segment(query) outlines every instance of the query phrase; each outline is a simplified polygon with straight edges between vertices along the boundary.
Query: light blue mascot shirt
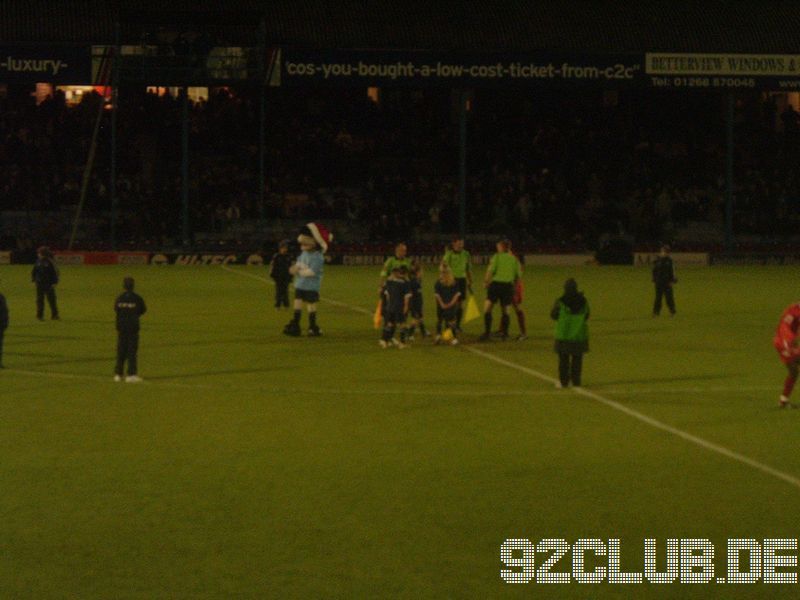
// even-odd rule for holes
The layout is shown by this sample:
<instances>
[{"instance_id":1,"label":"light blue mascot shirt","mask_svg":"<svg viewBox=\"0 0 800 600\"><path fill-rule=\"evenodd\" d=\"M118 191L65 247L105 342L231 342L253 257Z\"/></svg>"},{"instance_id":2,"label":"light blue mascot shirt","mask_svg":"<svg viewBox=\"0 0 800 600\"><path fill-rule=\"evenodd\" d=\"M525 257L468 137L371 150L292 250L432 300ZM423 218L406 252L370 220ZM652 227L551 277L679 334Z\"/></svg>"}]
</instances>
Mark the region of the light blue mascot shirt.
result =
<instances>
[{"instance_id":1,"label":"light blue mascot shirt","mask_svg":"<svg viewBox=\"0 0 800 600\"><path fill-rule=\"evenodd\" d=\"M296 290L316 291L320 291L324 262L324 258L322 253L317 250L312 251L303 251L298 258L296 262L305 266L313 272L313 275L308 275L304 276L299 273L296 274L294 280L294 286Z\"/></svg>"}]
</instances>

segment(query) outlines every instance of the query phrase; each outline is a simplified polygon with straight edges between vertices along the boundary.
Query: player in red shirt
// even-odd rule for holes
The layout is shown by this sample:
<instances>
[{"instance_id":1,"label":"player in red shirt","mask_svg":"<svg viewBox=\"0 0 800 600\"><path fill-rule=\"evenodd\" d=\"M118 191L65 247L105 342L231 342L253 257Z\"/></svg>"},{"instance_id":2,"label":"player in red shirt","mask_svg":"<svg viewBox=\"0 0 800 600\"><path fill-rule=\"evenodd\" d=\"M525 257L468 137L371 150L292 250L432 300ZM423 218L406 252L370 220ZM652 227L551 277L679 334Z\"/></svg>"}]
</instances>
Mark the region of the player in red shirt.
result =
<instances>
[{"instance_id":1,"label":"player in red shirt","mask_svg":"<svg viewBox=\"0 0 800 600\"><path fill-rule=\"evenodd\" d=\"M516 339L519 340L523 340L527 339L526 323L524 311L521 306L523 299L524 288L523 286L522 279L518 279L516 283L512 300L512 306L516 315L520 333Z\"/></svg>"},{"instance_id":2,"label":"player in red shirt","mask_svg":"<svg viewBox=\"0 0 800 600\"><path fill-rule=\"evenodd\" d=\"M779 354L781 362L785 364L788 370L788 374L785 380L783 392L779 400L781 408L789 406L789 399L797 378L800 367L800 351L798 333L800 326L800 302L796 302L785 309L781 316L774 338L773 343Z\"/></svg>"}]
</instances>

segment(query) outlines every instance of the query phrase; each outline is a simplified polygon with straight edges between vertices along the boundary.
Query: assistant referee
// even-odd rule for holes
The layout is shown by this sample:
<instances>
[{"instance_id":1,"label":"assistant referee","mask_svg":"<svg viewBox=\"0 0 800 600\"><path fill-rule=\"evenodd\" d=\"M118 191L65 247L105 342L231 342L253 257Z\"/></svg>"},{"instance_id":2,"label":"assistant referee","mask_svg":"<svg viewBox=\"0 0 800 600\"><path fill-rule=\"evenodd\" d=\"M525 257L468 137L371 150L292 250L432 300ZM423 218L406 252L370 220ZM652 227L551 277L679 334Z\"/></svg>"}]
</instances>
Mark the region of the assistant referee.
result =
<instances>
[{"instance_id":1,"label":"assistant referee","mask_svg":"<svg viewBox=\"0 0 800 600\"><path fill-rule=\"evenodd\" d=\"M484 307L484 322L485 330L479 339L484 342L490 338L492 319L492 309L495 303L500 302L502 310L500 333L501 339L505 340L508 336L509 320L509 308L512 304L515 283L521 278L520 262L510 251L510 243L505 239L497 242L496 247L497 252L492 257L486 272L484 284L488 291Z\"/></svg>"}]
</instances>

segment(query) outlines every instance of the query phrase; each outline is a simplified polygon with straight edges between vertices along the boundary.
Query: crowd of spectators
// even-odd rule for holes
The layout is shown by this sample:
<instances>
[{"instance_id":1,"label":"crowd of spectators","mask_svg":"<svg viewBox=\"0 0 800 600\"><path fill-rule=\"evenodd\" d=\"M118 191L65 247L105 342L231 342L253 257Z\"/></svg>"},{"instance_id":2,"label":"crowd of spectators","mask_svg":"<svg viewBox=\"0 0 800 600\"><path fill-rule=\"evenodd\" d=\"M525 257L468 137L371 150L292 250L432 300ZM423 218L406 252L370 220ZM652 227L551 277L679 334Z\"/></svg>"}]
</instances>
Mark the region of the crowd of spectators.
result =
<instances>
[{"instance_id":1,"label":"crowd of spectators","mask_svg":"<svg viewBox=\"0 0 800 600\"><path fill-rule=\"evenodd\" d=\"M508 235L526 242L592 247L604 236L625 236L640 241L671 239L692 222L722 232L725 218L725 146L724 98L719 95L672 94L661 91L575 93L481 90L471 96L468 120L466 207L467 228L470 232ZM187 103L190 230L221 238L244 235L242 224L298 221L312 218L340 222L353 240L431 239L455 231L458 225L458 117L451 94L444 90L383 90L379 99L360 89L313 90L269 89L265 97L264 194L259 194L259 96L252 90L217 89L205 100ZM28 236L57 242L63 237L78 204L95 121L100 118L95 159L86 191L84 235L108 241L110 213L111 112L98 93L86 94L81 102L69 107L61 91L38 104L27 91L10 92L0 100L0 210L30 215ZM122 88L119 97L117 157L118 237L132 244L161 245L180 242L182 212L182 97ZM800 147L800 115L789 106L779 108L776 96L753 94L739 97L735 115L735 233L766 238L794 233L800 223L800 184L797 158Z\"/></svg>"}]
</instances>

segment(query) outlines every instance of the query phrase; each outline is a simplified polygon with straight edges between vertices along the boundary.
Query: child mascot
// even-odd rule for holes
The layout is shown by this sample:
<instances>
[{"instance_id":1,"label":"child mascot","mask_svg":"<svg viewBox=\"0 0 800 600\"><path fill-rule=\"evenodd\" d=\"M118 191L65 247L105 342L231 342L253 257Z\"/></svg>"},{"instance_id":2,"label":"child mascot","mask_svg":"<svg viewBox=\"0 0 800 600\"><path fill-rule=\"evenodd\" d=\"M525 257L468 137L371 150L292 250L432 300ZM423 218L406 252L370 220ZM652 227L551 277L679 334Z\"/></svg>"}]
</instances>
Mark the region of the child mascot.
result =
<instances>
[{"instance_id":1,"label":"child mascot","mask_svg":"<svg viewBox=\"0 0 800 600\"><path fill-rule=\"evenodd\" d=\"M309 324L308 335L312 337L320 336L321 332L316 320L316 312L325 259L323 255L334 237L321 224L312 222L307 224L301 231L297 239L302 251L296 262L290 268L290 272L294 277L295 294L293 319L283 329L284 334L295 337L301 335L300 321L304 303L308 314Z\"/></svg>"}]
</instances>

